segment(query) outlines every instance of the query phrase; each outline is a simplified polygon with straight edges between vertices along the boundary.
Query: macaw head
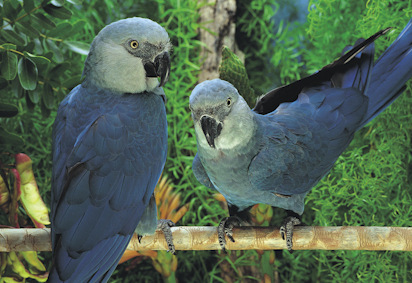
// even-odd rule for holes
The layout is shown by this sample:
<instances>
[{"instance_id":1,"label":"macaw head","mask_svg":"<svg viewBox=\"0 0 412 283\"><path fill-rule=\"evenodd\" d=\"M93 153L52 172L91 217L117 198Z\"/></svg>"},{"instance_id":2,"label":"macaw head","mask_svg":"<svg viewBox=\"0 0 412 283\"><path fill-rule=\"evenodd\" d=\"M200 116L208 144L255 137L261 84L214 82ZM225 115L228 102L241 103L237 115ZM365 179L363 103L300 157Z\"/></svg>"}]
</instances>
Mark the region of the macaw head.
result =
<instances>
[{"instance_id":1,"label":"macaw head","mask_svg":"<svg viewBox=\"0 0 412 283\"><path fill-rule=\"evenodd\" d=\"M255 123L253 119L253 114L246 101L239 94L236 88L231 84L223 80L217 79L205 81L197 85L193 90L190 96L189 102L189 106L192 112L192 117L194 124L198 145L203 148L216 149L230 149L245 142L253 135L255 128Z\"/></svg>"},{"instance_id":2,"label":"macaw head","mask_svg":"<svg viewBox=\"0 0 412 283\"><path fill-rule=\"evenodd\" d=\"M168 81L170 70L170 61L169 52L171 45L168 34L165 29L155 22L149 19L135 17L117 21L109 25L102 29L92 42L89 54L86 60L83 74L87 83L91 83L98 87L112 90L121 93L140 93L146 91L150 91L159 86L162 87Z\"/></svg>"}]
</instances>

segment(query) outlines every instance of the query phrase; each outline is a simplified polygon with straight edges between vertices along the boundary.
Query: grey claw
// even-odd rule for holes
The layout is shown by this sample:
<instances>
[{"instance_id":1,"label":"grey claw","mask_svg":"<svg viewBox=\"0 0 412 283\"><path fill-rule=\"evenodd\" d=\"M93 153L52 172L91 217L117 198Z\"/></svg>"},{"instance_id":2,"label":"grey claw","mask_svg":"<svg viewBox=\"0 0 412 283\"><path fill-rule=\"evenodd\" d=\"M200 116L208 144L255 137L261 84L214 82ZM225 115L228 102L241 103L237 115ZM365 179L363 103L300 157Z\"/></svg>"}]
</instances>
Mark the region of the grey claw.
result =
<instances>
[{"instance_id":1,"label":"grey claw","mask_svg":"<svg viewBox=\"0 0 412 283\"><path fill-rule=\"evenodd\" d=\"M233 237L233 233L232 229L236 226L240 226L241 225L241 221L238 217L234 216L230 217L227 217L221 220L221 221L218 226L217 230L218 232L218 236L219 244L223 251L226 253L226 241L225 236L227 236L232 242L236 242L235 241Z\"/></svg>"},{"instance_id":2,"label":"grey claw","mask_svg":"<svg viewBox=\"0 0 412 283\"><path fill-rule=\"evenodd\" d=\"M286 240L286 245L288 250L291 251L292 251L293 243L292 241L294 226L302 224L300 219L296 217L290 216L285 219L283 224L280 228L280 233L282 237L283 240Z\"/></svg>"},{"instance_id":3,"label":"grey claw","mask_svg":"<svg viewBox=\"0 0 412 283\"><path fill-rule=\"evenodd\" d=\"M283 224L280 228L280 234L282 238L282 240L285 240L285 227Z\"/></svg>"},{"instance_id":4,"label":"grey claw","mask_svg":"<svg viewBox=\"0 0 412 283\"><path fill-rule=\"evenodd\" d=\"M227 253L225 246L226 246L225 231L225 223L228 218L228 217L223 219L222 220L219 224L217 229L218 235L219 244L223 252Z\"/></svg>"},{"instance_id":5,"label":"grey claw","mask_svg":"<svg viewBox=\"0 0 412 283\"><path fill-rule=\"evenodd\" d=\"M166 219L159 219L158 222L157 228L161 230L162 230L163 233L165 237L168 247L167 253L168 252L170 252L172 254L176 254L175 247L173 243L173 238L172 233L170 227L176 226L175 225L175 223L170 220Z\"/></svg>"}]
</instances>

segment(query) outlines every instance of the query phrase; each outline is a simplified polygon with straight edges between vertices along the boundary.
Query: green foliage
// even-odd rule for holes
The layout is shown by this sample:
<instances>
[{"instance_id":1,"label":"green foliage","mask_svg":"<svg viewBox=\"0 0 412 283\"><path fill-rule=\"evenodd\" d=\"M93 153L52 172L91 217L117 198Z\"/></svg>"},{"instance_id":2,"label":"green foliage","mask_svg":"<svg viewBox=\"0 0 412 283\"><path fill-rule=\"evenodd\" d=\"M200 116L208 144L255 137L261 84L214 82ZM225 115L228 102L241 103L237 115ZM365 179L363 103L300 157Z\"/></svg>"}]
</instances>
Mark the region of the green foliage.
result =
<instances>
[{"instance_id":1,"label":"green foliage","mask_svg":"<svg viewBox=\"0 0 412 283\"><path fill-rule=\"evenodd\" d=\"M289 7L294 5L292 1L283 0L279 1L275 0L255 0L251 1L241 0L238 5L236 40L240 48L245 54L245 64L248 74L252 81L252 86L258 95L263 94L269 89L289 83L301 78L304 64L301 60L302 51L308 43L306 38L305 29L306 23L290 22L281 16L281 20L276 21L277 12L283 7Z\"/></svg>"},{"instance_id":2,"label":"green foliage","mask_svg":"<svg viewBox=\"0 0 412 283\"><path fill-rule=\"evenodd\" d=\"M71 23L62 21L59 26L55 23L61 19L71 19L72 12L58 2L25 0L26 1L9 0L4 2L2 9L3 23L0 29L0 50L2 54L1 73L2 81L9 82L1 84L1 91L5 93L13 93L17 96L25 96L30 106L40 104L46 116L50 113L45 109L51 110L54 106L43 102L48 98L40 99L49 95L56 96L59 92L61 97L72 87L79 82L79 78L70 84L64 83L70 76L70 64L63 64L64 56L68 53L68 49L85 55L84 43L68 42L69 38L79 32L78 28L72 28L82 22ZM66 30L71 31L64 34L59 33L63 24ZM53 93L44 92L43 88L53 88ZM36 92L42 94L41 98L32 94ZM17 73L19 82L14 82ZM78 49L77 45L84 46ZM56 73L56 67L60 72Z\"/></svg>"},{"instance_id":3,"label":"green foliage","mask_svg":"<svg viewBox=\"0 0 412 283\"><path fill-rule=\"evenodd\" d=\"M70 22L62 22L61 19L67 20L72 16L72 12L58 1L24 0L26 1L6 0L0 8L1 21L0 26L0 53L1 57L0 72L0 90L2 94L0 101L6 101L10 103L18 103L21 98L25 99L27 108L32 109L38 105L44 117L50 115L51 111L56 109L57 104L72 87L79 83L80 79L79 73L82 66L75 59L71 64L63 62L65 57L69 56L70 50L85 55L84 43L77 43L75 39L84 21ZM16 146L16 138L22 143L18 136L9 134L2 135L2 143ZM0 129L2 133L11 132L1 126ZM61 25L65 25L65 33L61 32ZM82 48L77 47L76 44L82 46Z\"/></svg>"},{"instance_id":4,"label":"green foliage","mask_svg":"<svg viewBox=\"0 0 412 283\"><path fill-rule=\"evenodd\" d=\"M85 56L92 39L105 25L118 19L135 16L148 17L162 24L169 33L173 45L171 78L166 86L169 140L168 158L164 172L173 181L175 189L182 192L182 203L190 203L189 210L178 225L216 225L227 213L213 196L213 192L200 185L192 174L191 165L196 149L196 141L187 100L196 82L200 70L198 30L203 24L198 22L198 7L203 4L195 0L163 0L159 1L127 0L120 2L109 0L76 1L4 0L1 9L0 53L2 60L0 64L0 115L4 104L15 105L7 118L0 118L2 129L24 138L24 145L12 143L2 147L2 151L25 152L33 159L36 179L44 201L49 204L51 172L51 129L59 101L80 81ZM390 26L394 27L393 31L378 40L375 45L377 56L392 42L412 16L411 1L356 0L310 0L307 22L290 22L299 12L293 12L291 18L283 18L283 7L294 9L294 2L283 0L238 0L237 41L246 58L246 69L256 94L261 94L273 87L287 83L312 73L337 58L344 47L355 42L358 37L367 37L381 29ZM308 225L355 225L412 226L410 181L412 176L408 170L412 161L410 151L412 130L410 120L412 104L411 82L406 91L397 101L357 134L350 146L338 160L331 172L307 196L303 222ZM279 251L276 255L273 267L282 282L332 281L367 282L376 281L383 282L412 281L412 254L399 252L340 251ZM178 255L177 279L182 282L224 282L228 271L233 282L241 282L248 278L260 278L261 274L252 274L248 271L259 269L254 262L258 256L256 251L232 252L228 255L212 251L180 251ZM147 282L161 278L149 262L144 261L134 270L128 270L128 262L119 266L110 282ZM282 209L275 209L271 225L279 226L284 216ZM267 254L259 259L265 271L269 270ZM46 262L50 262L50 253L41 253ZM22 65L19 73L19 61Z\"/></svg>"},{"instance_id":5,"label":"green foliage","mask_svg":"<svg viewBox=\"0 0 412 283\"><path fill-rule=\"evenodd\" d=\"M9 144L22 145L24 140L20 137L5 130L1 127L0 128L0 145L5 145ZM12 104L0 102L0 119L3 118L7 118L12 117L18 114L18 110L16 106L12 105Z\"/></svg>"},{"instance_id":6,"label":"green foliage","mask_svg":"<svg viewBox=\"0 0 412 283\"><path fill-rule=\"evenodd\" d=\"M253 89L251 88L248 76L244 65L238 56L233 52L226 46L224 46L222 52L222 60L219 67L219 75L220 79L225 80L231 83L238 90L240 95L247 101L249 106L253 107L256 100L256 96Z\"/></svg>"}]
</instances>

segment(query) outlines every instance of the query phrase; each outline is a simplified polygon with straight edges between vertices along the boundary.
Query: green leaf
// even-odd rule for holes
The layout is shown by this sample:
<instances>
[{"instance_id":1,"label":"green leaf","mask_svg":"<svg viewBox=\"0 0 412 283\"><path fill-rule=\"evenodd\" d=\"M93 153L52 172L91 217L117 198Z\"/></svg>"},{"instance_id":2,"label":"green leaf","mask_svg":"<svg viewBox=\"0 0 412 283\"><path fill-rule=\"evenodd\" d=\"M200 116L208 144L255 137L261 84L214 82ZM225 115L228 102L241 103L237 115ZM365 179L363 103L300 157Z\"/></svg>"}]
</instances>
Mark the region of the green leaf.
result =
<instances>
[{"instance_id":1,"label":"green leaf","mask_svg":"<svg viewBox=\"0 0 412 283\"><path fill-rule=\"evenodd\" d=\"M56 18L64 19L68 19L72 16L72 12L66 8L62 6L59 7L52 4L49 4L42 8L48 13L48 14Z\"/></svg>"},{"instance_id":2,"label":"green leaf","mask_svg":"<svg viewBox=\"0 0 412 283\"><path fill-rule=\"evenodd\" d=\"M38 31L31 25L26 22L23 24L19 22L16 22L15 25L19 31L23 33L29 37L34 38L38 37L40 35L39 31Z\"/></svg>"},{"instance_id":3,"label":"green leaf","mask_svg":"<svg viewBox=\"0 0 412 283\"><path fill-rule=\"evenodd\" d=\"M72 41L64 41L63 43L71 50L79 54L86 55L88 55L90 47L90 45L82 42Z\"/></svg>"},{"instance_id":4,"label":"green leaf","mask_svg":"<svg viewBox=\"0 0 412 283\"><path fill-rule=\"evenodd\" d=\"M9 50L16 50L17 46L16 48L16 45L8 43L3 44L1 45L4 49Z\"/></svg>"},{"instance_id":5,"label":"green leaf","mask_svg":"<svg viewBox=\"0 0 412 283\"><path fill-rule=\"evenodd\" d=\"M84 20L80 20L76 22L73 25L72 31L70 31L74 34L78 34L83 32L85 25L88 23Z\"/></svg>"},{"instance_id":6,"label":"green leaf","mask_svg":"<svg viewBox=\"0 0 412 283\"><path fill-rule=\"evenodd\" d=\"M33 110L35 106L35 105L31 100L26 90L25 92L24 90L25 94L25 99L27 107L29 110Z\"/></svg>"},{"instance_id":7,"label":"green leaf","mask_svg":"<svg viewBox=\"0 0 412 283\"><path fill-rule=\"evenodd\" d=\"M64 63L56 65L54 68L49 71L48 76L50 79L51 80L59 84L60 84L61 80L64 75L64 74L68 69L70 66L70 64L66 62L64 62Z\"/></svg>"},{"instance_id":8,"label":"green leaf","mask_svg":"<svg viewBox=\"0 0 412 283\"><path fill-rule=\"evenodd\" d=\"M14 6L12 7L17 10L19 8L21 8L20 1L18 0L10 0L6 1L12 4L10 5ZM4 2L6 2L5 0Z\"/></svg>"},{"instance_id":9,"label":"green leaf","mask_svg":"<svg viewBox=\"0 0 412 283\"><path fill-rule=\"evenodd\" d=\"M1 34L7 41L12 43L16 45L25 45L25 40L18 34L15 31L8 29L7 30L3 29L2 31L1 29Z\"/></svg>"},{"instance_id":10,"label":"green leaf","mask_svg":"<svg viewBox=\"0 0 412 283\"><path fill-rule=\"evenodd\" d=\"M53 58L53 52L49 51L47 52L43 55L43 56L50 60L54 59Z\"/></svg>"},{"instance_id":11,"label":"green leaf","mask_svg":"<svg viewBox=\"0 0 412 283\"><path fill-rule=\"evenodd\" d=\"M37 89L33 91L29 91L27 92L30 99L33 104L38 104L40 100L40 96L38 91L37 90Z\"/></svg>"},{"instance_id":12,"label":"green leaf","mask_svg":"<svg viewBox=\"0 0 412 283\"><path fill-rule=\"evenodd\" d=\"M24 145L24 140L19 136L8 132L1 127L0 128L0 144L4 145L7 144L18 146Z\"/></svg>"},{"instance_id":13,"label":"green leaf","mask_svg":"<svg viewBox=\"0 0 412 283\"><path fill-rule=\"evenodd\" d=\"M6 103L4 103L0 102L0 117L12 117L18 114L18 108L14 105Z\"/></svg>"},{"instance_id":14,"label":"green leaf","mask_svg":"<svg viewBox=\"0 0 412 283\"><path fill-rule=\"evenodd\" d=\"M12 80L16 77L17 73L17 59L18 61L17 55L11 52L8 51L3 54L0 68L1 70L1 74L5 80Z\"/></svg>"},{"instance_id":15,"label":"green leaf","mask_svg":"<svg viewBox=\"0 0 412 283\"><path fill-rule=\"evenodd\" d=\"M7 87L9 87L9 82L3 78L0 78L0 92L3 88L4 89Z\"/></svg>"},{"instance_id":16,"label":"green leaf","mask_svg":"<svg viewBox=\"0 0 412 283\"><path fill-rule=\"evenodd\" d=\"M43 54L44 50L40 40L39 38L34 38L36 39L33 39L34 46L34 50L31 50L35 52L33 53L39 54Z\"/></svg>"},{"instance_id":17,"label":"green leaf","mask_svg":"<svg viewBox=\"0 0 412 283\"><path fill-rule=\"evenodd\" d=\"M71 34L73 26L69 23L65 22L60 22L55 29L51 30L48 34L49 37L54 37L65 38L69 36Z\"/></svg>"},{"instance_id":18,"label":"green leaf","mask_svg":"<svg viewBox=\"0 0 412 283\"><path fill-rule=\"evenodd\" d=\"M47 29L52 29L56 27L56 24L52 21L42 14L38 13L39 14L30 15L30 19L32 22L40 27Z\"/></svg>"},{"instance_id":19,"label":"green leaf","mask_svg":"<svg viewBox=\"0 0 412 283\"><path fill-rule=\"evenodd\" d=\"M38 72L37 68L34 62L28 58L22 58L19 60L18 67L18 74L20 83L22 87L26 90L33 90L37 87Z\"/></svg>"},{"instance_id":20,"label":"green leaf","mask_svg":"<svg viewBox=\"0 0 412 283\"><path fill-rule=\"evenodd\" d=\"M73 4L76 5L81 5L82 4L82 0L67 0L68 2Z\"/></svg>"},{"instance_id":21,"label":"green leaf","mask_svg":"<svg viewBox=\"0 0 412 283\"><path fill-rule=\"evenodd\" d=\"M34 1L32 0L24 0L23 3L23 9L28 13L29 13L35 8Z\"/></svg>"},{"instance_id":22,"label":"green leaf","mask_svg":"<svg viewBox=\"0 0 412 283\"><path fill-rule=\"evenodd\" d=\"M80 74L78 75L74 75L69 78L70 79L65 80L62 84L62 86L68 89L72 89L73 88L80 83L81 83L82 76Z\"/></svg>"},{"instance_id":23,"label":"green leaf","mask_svg":"<svg viewBox=\"0 0 412 283\"><path fill-rule=\"evenodd\" d=\"M3 6L3 11L5 16L6 15L8 19L12 21L16 19L18 12L18 11L14 5L13 1L5 1L2 6Z\"/></svg>"},{"instance_id":24,"label":"green leaf","mask_svg":"<svg viewBox=\"0 0 412 283\"><path fill-rule=\"evenodd\" d=\"M12 92L16 98L20 99L24 97L24 90L21 85L18 78L16 77L12 82L12 89L11 87Z\"/></svg>"},{"instance_id":25,"label":"green leaf","mask_svg":"<svg viewBox=\"0 0 412 283\"><path fill-rule=\"evenodd\" d=\"M64 5L65 1L66 0L51 0L53 1L49 2L55 6L60 7Z\"/></svg>"},{"instance_id":26,"label":"green leaf","mask_svg":"<svg viewBox=\"0 0 412 283\"><path fill-rule=\"evenodd\" d=\"M221 62L219 66L219 78L225 80L234 85L239 92L251 107L253 107L256 100L257 96L254 91L251 87L245 66L238 56L233 52L227 46L223 46L222 53L222 58Z\"/></svg>"},{"instance_id":27,"label":"green leaf","mask_svg":"<svg viewBox=\"0 0 412 283\"><path fill-rule=\"evenodd\" d=\"M42 97L42 101L44 105L47 109L53 109L54 107L54 93L51 85L47 84L44 87L43 95Z\"/></svg>"},{"instance_id":28,"label":"green leaf","mask_svg":"<svg viewBox=\"0 0 412 283\"><path fill-rule=\"evenodd\" d=\"M41 65L51 63L51 61L47 58L43 56L40 56L34 55L28 52L25 51L23 52L25 56L30 58L36 65Z\"/></svg>"},{"instance_id":29,"label":"green leaf","mask_svg":"<svg viewBox=\"0 0 412 283\"><path fill-rule=\"evenodd\" d=\"M62 63L64 61L64 57L60 49L55 43L53 40L48 39L46 40L49 48L53 53L53 60L57 63Z\"/></svg>"},{"instance_id":30,"label":"green leaf","mask_svg":"<svg viewBox=\"0 0 412 283\"><path fill-rule=\"evenodd\" d=\"M50 116L51 112L51 110L45 106L45 104L42 98L40 105L42 115L44 118L48 118Z\"/></svg>"}]
</instances>

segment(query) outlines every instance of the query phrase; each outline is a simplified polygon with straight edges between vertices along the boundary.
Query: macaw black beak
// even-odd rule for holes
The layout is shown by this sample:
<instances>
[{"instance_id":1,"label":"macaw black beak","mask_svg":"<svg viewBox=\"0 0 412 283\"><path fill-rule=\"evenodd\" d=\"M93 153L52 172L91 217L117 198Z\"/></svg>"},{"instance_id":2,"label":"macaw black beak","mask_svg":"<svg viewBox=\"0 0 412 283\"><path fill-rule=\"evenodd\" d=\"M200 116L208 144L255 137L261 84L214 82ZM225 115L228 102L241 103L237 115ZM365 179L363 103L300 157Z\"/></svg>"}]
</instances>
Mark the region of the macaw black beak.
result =
<instances>
[{"instance_id":1,"label":"macaw black beak","mask_svg":"<svg viewBox=\"0 0 412 283\"><path fill-rule=\"evenodd\" d=\"M163 87L169 79L170 69L171 66L169 53L166 51L157 56L156 58L155 56L154 62L148 61L144 63L144 67L146 72L146 77L160 77L160 87Z\"/></svg>"},{"instance_id":2,"label":"macaw black beak","mask_svg":"<svg viewBox=\"0 0 412 283\"><path fill-rule=\"evenodd\" d=\"M169 53L166 51L157 56L154 61L156 69L157 74L160 78L160 87L163 87L166 83L168 81L170 72L171 64Z\"/></svg>"},{"instance_id":3,"label":"macaw black beak","mask_svg":"<svg viewBox=\"0 0 412 283\"><path fill-rule=\"evenodd\" d=\"M222 128L222 124L217 122L215 119L209 116L202 116L200 122L203 132L209 145L213 148L215 148L215 139L220 135Z\"/></svg>"}]
</instances>

